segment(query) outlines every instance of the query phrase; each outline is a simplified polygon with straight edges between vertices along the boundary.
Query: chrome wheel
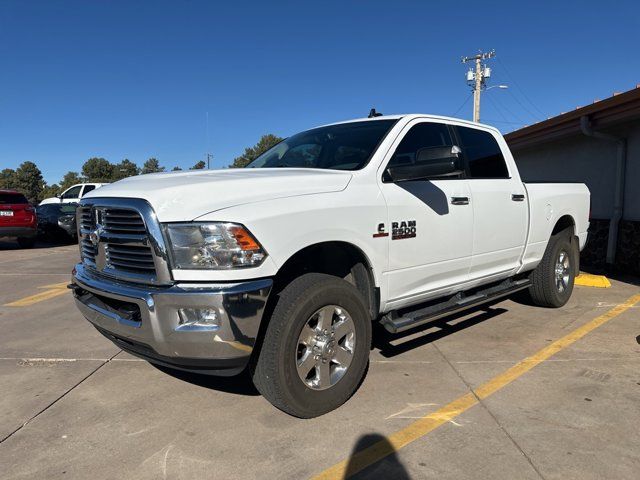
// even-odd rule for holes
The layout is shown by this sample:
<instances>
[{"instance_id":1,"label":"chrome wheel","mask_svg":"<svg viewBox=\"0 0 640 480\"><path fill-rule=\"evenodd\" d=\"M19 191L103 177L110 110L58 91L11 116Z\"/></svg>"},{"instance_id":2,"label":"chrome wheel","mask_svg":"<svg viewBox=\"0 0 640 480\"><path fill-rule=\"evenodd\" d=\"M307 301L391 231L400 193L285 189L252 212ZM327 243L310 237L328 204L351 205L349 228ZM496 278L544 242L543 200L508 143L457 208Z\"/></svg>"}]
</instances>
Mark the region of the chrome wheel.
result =
<instances>
[{"instance_id":1,"label":"chrome wheel","mask_svg":"<svg viewBox=\"0 0 640 480\"><path fill-rule=\"evenodd\" d=\"M296 366L299 377L307 386L315 390L323 390L331 387L343 378L353 359L356 339L354 323L349 313L343 308L336 305L328 305L316 311L307 321L303 327L298 339L296 358Z\"/></svg>"},{"instance_id":2,"label":"chrome wheel","mask_svg":"<svg viewBox=\"0 0 640 480\"><path fill-rule=\"evenodd\" d=\"M555 268L555 281L558 292L564 292L568 288L570 277L570 259L569 255L565 250L561 250L556 261Z\"/></svg>"}]
</instances>

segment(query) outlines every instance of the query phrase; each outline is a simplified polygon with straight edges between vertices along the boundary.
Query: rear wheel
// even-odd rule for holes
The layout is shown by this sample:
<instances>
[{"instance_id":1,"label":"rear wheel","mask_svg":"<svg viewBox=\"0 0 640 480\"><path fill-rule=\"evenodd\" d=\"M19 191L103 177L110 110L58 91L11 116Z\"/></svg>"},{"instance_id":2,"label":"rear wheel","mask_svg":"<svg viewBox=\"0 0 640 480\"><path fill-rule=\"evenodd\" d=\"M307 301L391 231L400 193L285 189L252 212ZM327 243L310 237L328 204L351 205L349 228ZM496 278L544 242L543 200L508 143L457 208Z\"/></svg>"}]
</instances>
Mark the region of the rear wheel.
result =
<instances>
[{"instance_id":1,"label":"rear wheel","mask_svg":"<svg viewBox=\"0 0 640 480\"><path fill-rule=\"evenodd\" d=\"M354 286L342 279L325 274L311 273L297 278L281 292L266 331L262 347L253 369L253 380L260 393L276 407L292 415L303 418L312 418L328 412L340 406L356 391L366 371L371 341L371 322L365 302L361 294Z\"/></svg>"},{"instance_id":2,"label":"rear wheel","mask_svg":"<svg viewBox=\"0 0 640 480\"><path fill-rule=\"evenodd\" d=\"M34 247L35 243L35 238L18 238L17 241L20 247L23 248L30 248Z\"/></svg>"},{"instance_id":3,"label":"rear wheel","mask_svg":"<svg viewBox=\"0 0 640 480\"><path fill-rule=\"evenodd\" d=\"M542 259L540 263L530 276L532 284L529 290L531 298L536 305L555 308L565 305L571 296L574 284L574 279L577 273L576 269L579 253L571 241L570 231L566 230L552 236Z\"/></svg>"}]
</instances>

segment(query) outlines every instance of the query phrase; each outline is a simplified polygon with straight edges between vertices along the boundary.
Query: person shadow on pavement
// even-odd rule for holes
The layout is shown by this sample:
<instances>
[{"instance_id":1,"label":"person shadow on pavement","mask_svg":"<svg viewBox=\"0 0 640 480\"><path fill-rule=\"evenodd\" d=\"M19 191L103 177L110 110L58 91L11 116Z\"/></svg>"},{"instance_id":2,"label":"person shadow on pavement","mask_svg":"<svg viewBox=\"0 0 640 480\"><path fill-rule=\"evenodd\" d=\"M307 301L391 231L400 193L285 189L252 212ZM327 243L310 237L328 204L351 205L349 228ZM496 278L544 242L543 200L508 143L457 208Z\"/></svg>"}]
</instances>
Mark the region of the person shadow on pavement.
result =
<instances>
[{"instance_id":1,"label":"person shadow on pavement","mask_svg":"<svg viewBox=\"0 0 640 480\"><path fill-rule=\"evenodd\" d=\"M380 479L409 480L411 478L399 459L394 448L386 437L377 433L362 435L356 443L350 455L345 473L344 478L364 480L365 479ZM384 455L384 457L377 461L374 460ZM369 465L373 460L375 462Z\"/></svg>"}]
</instances>

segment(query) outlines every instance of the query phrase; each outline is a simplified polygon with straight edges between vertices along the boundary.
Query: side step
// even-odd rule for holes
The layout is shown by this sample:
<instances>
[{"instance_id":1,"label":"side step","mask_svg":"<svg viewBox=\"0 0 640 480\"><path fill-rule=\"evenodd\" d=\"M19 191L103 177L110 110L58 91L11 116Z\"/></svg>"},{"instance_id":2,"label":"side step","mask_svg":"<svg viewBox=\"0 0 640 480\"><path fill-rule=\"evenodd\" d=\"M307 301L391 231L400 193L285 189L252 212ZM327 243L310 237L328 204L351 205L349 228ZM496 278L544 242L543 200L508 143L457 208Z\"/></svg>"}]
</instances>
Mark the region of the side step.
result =
<instances>
[{"instance_id":1,"label":"side step","mask_svg":"<svg viewBox=\"0 0 640 480\"><path fill-rule=\"evenodd\" d=\"M380 322L389 333L399 333L426 323L511 294L529 287L531 282L527 279L507 280L500 283L481 290L474 291L467 294L460 292L447 300L421 308L403 313L402 316L397 316L397 312L391 312L383 316Z\"/></svg>"}]
</instances>

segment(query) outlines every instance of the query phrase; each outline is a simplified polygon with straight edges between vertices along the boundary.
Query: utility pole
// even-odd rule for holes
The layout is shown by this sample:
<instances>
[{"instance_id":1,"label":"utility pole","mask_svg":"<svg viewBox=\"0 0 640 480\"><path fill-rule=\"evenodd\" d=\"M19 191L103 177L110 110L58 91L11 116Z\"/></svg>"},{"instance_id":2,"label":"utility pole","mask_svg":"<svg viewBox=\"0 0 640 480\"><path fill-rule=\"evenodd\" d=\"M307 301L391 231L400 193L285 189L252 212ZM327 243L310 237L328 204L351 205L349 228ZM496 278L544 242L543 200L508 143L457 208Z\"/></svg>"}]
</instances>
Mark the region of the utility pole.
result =
<instances>
[{"instance_id":1,"label":"utility pole","mask_svg":"<svg viewBox=\"0 0 640 480\"><path fill-rule=\"evenodd\" d=\"M481 52L473 56L462 58L462 63L475 62L475 72L471 67L466 75L467 83L472 86L474 97L473 120L475 122L480 122L480 100L481 92L485 87L485 80L491 76L491 69L486 64L482 65L482 61L495 57L495 50L485 53Z\"/></svg>"},{"instance_id":2,"label":"utility pole","mask_svg":"<svg viewBox=\"0 0 640 480\"><path fill-rule=\"evenodd\" d=\"M207 158L207 169L210 169L210 161L212 158L212 154L208 153L206 154Z\"/></svg>"}]
</instances>

